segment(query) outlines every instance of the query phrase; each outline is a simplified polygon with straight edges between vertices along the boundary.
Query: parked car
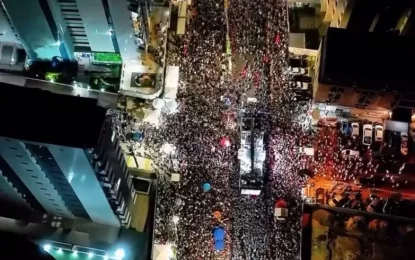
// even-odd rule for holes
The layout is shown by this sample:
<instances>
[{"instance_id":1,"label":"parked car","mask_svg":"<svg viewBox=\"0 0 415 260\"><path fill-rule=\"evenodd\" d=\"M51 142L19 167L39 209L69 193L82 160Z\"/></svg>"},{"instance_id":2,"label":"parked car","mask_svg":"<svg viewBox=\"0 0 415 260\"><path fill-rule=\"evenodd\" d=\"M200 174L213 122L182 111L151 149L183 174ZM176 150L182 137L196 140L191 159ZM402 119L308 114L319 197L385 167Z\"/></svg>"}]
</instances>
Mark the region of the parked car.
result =
<instances>
[{"instance_id":1,"label":"parked car","mask_svg":"<svg viewBox=\"0 0 415 260\"><path fill-rule=\"evenodd\" d=\"M399 202L394 199L390 198L387 198L384 203L382 211L386 214L390 214L395 215L397 211Z\"/></svg>"},{"instance_id":2,"label":"parked car","mask_svg":"<svg viewBox=\"0 0 415 260\"><path fill-rule=\"evenodd\" d=\"M295 81L299 81L303 82L310 83L312 82L312 78L310 76L302 75L294 75L293 77L292 75L292 80Z\"/></svg>"},{"instance_id":3,"label":"parked car","mask_svg":"<svg viewBox=\"0 0 415 260\"><path fill-rule=\"evenodd\" d=\"M360 152L356 150L348 149L346 149L341 152L342 156L347 157L356 157L360 156Z\"/></svg>"},{"instance_id":4,"label":"parked car","mask_svg":"<svg viewBox=\"0 0 415 260\"><path fill-rule=\"evenodd\" d=\"M401 137L400 133L396 132L390 132L388 143L388 146L391 151L395 151L400 150Z\"/></svg>"},{"instance_id":5,"label":"parked car","mask_svg":"<svg viewBox=\"0 0 415 260\"><path fill-rule=\"evenodd\" d=\"M340 130L343 134L347 134L349 131L349 124L347 120L346 119L342 119L341 122L340 126Z\"/></svg>"},{"instance_id":6,"label":"parked car","mask_svg":"<svg viewBox=\"0 0 415 260\"><path fill-rule=\"evenodd\" d=\"M400 150L401 154L406 156L408 153L408 134L406 132L402 132L401 135L401 141Z\"/></svg>"},{"instance_id":7,"label":"parked car","mask_svg":"<svg viewBox=\"0 0 415 260\"><path fill-rule=\"evenodd\" d=\"M383 126L379 125L376 125L375 128L375 141L380 142L384 141L383 140Z\"/></svg>"},{"instance_id":8,"label":"parked car","mask_svg":"<svg viewBox=\"0 0 415 260\"><path fill-rule=\"evenodd\" d=\"M359 123L355 122L351 124L352 130L352 137L356 137L359 136Z\"/></svg>"},{"instance_id":9,"label":"parked car","mask_svg":"<svg viewBox=\"0 0 415 260\"><path fill-rule=\"evenodd\" d=\"M289 74L294 75L306 75L308 72L308 70L304 68L298 67L289 67Z\"/></svg>"},{"instance_id":10,"label":"parked car","mask_svg":"<svg viewBox=\"0 0 415 260\"><path fill-rule=\"evenodd\" d=\"M293 89L297 90L301 90L306 91L310 89L311 89L311 84L305 82L297 81L290 81L290 85Z\"/></svg>"},{"instance_id":11,"label":"parked car","mask_svg":"<svg viewBox=\"0 0 415 260\"><path fill-rule=\"evenodd\" d=\"M363 127L363 136L362 141L363 145L370 145L372 144L373 126L369 124L365 124Z\"/></svg>"},{"instance_id":12,"label":"parked car","mask_svg":"<svg viewBox=\"0 0 415 260\"><path fill-rule=\"evenodd\" d=\"M296 91L294 92L295 96L293 97L295 97L295 101L300 104L303 102L308 102L312 99L312 95L311 94L306 92L303 90L298 90L303 93L298 93L298 91Z\"/></svg>"},{"instance_id":13,"label":"parked car","mask_svg":"<svg viewBox=\"0 0 415 260\"><path fill-rule=\"evenodd\" d=\"M376 212L378 210L378 206L380 203L381 202L379 198L374 198L368 206L366 210L369 212Z\"/></svg>"}]
</instances>

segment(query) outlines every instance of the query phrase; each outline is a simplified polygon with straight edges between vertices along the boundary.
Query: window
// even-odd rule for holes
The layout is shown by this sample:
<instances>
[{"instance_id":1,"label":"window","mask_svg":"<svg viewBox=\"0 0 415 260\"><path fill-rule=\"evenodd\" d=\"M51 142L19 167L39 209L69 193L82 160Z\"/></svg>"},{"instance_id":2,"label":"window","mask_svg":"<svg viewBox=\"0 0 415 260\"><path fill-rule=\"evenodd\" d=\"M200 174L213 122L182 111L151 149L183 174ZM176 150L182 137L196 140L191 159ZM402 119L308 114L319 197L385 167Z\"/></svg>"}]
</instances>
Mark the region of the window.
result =
<instances>
[{"instance_id":1,"label":"window","mask_svg":"<svg viewBox=\"0 0 415 260\"><path fill-rule=\"evenodd\" d=\"M115 136L116 134L114 130L112 132L111 142L114 143Z\"/></svg>"},{"instance_id":2,"label":"window","mask_svg":"<svg viewBox=\"0 0 415 260\"><path fill-rule=\"evenodd\" d=\"M125 200L122 200L121 206L116 210L121 213L122 213L125 207Z\"/></svg>"},{"instance_id":3,"label":"window","mask_svg":"<svg viewBox=\"0 0 415 260\"><path fill-rule=\"evenodd\" d=\"M119 177L115 185L114 190L116 193L118 191L121 183L121 179Z\"/></svg>"}]
</instances>

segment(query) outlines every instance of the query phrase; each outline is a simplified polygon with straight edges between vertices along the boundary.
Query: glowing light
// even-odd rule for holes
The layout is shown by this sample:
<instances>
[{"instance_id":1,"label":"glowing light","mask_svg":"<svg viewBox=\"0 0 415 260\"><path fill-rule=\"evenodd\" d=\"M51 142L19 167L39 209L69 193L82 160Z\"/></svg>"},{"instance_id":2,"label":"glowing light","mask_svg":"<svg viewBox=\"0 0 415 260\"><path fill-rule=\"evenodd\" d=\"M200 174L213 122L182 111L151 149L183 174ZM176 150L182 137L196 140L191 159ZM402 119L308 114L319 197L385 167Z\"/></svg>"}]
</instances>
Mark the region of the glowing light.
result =
<instances>
[{"instance_id":1,"label":"glowing light","mask_svg":"<svg viewBox=\"0 0 415 260\"><path fill-rule=\"evenodd\" d=\"M175 225L179 222L180 218L177 216L173 216L172 220Z\"/></svg>"},{"instance_id":2,"label":"glowing light","mask_svg":"<svg viewBox=\"0 0 415 260\"><path fill-rule=\"evenodd\" d=\"M51 249L51 245L49 244L45 244L43 247L43 248L45 251L49 251Z\"/></svg>"},{"instance_id":3,"label":"glowing light","mask_svg":"<svg viewBox=\"0 0 415 260\"><path fill-rule=\"evenodd\" d=\"M72 255L76 257L78 255L77 251L73 251Z\"/></svg>"},{"instance_id":4,"label":"glowing light","mask_svg":"<svg viewBox=\"0 0 415 260\"><path fill-rule=\"evenodd\" d=\"M95 255L91 252L88 253L88 258L91 258Z\"/></svg>"},{"instance_id":5,"label":"glowing light","mask_svg":"<svg viewBox=\"0 0 415 260\"><path fill-rule=\"evenodd\" d=\"M106 90L103 88L101 88L100 91L103 92Z\"/></svg>"},{"instance_id":6,"label":"glowing light","mask_svg":"<svg viewBox=\"0 0 415 260\"><path fill-rule=\"evenodd\" d=\"M105 260L108 260L109 256L108 258L108 255L106 255L102 258Z\"/></svg>"},{"instance_id":7,"label":"glowing light","mask_svg":"<svg viewBox=\"0 0 415 260\"><path fill-rule=\"evenodd\" d=\"M60 247L57 251L58 254L62 254L63 252L63 251Z\"/></svg>"},{"instance_id":8,"label":"glowing light","mask_svg":"<svg viewBox=\"0 0 415 260\"><path fill-rule=\"evenodd\" d=\"M120 260L122 260L125 256L125 251L122 249L117 249L115 252L115 259Z\"/></svg>"}]
</instances>

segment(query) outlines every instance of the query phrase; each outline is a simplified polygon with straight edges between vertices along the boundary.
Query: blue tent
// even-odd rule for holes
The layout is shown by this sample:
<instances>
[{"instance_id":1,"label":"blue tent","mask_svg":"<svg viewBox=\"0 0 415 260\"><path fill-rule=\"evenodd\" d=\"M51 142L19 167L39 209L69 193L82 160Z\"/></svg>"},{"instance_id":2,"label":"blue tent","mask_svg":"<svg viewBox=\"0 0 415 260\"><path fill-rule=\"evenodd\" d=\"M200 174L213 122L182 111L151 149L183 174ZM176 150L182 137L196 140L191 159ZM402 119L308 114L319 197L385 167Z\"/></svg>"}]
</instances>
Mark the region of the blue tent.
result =
<instances>
[{"instance_id":1,"label":"blue tent","mask_svg":"<svg viewBox=\"0 0 415 260\"><path fill-rule=\"evenodd\" d=\"M133 140L136 141L142 141L144 137L143 133L139 132L135 132L132 137Z\"/></svg>"},{"instance_id":2,"label":"blue tent","mask_svg":"<svg viewBox=\"0 0 415 260\"><path fill-rule=\"evenodd\" d=\"M213 230L213 236L215 241L218 240L223 240L225 236L225 232L223 228L222 227L218 227L214 229Z\"/></svg>"},{"instance_id":3,"label":"blue tent","mask_svg":"<svg viewBox=\"0 0 415 260\"><path fill-rule=\"evenodd\" d=\"M202 186L203 190L206 192L210 190L211 189L211 185L208 183L204 183Z\"/></svg>"},{"instance_id":4,"label":"blue tent","mask_svg":"<svg viewBox=\"0 0 415 260\"><path fill-rule=\"evenodd\" d=\"M231 101L230 98L226 97L228 98L225 98L225 105L230 106L231 105Z\"/></svg>"},{"instance_id":5,"label":"blue tent","mask_svg":"<svg viewBox=\"0 0 415 260\"><path fill-rule=\"evenodd\" d=\"M225 246L225 244L224 240L216 240L214 244L215 250L219 250L220 251L224 250Z\"/></svg>"}]
</instances>

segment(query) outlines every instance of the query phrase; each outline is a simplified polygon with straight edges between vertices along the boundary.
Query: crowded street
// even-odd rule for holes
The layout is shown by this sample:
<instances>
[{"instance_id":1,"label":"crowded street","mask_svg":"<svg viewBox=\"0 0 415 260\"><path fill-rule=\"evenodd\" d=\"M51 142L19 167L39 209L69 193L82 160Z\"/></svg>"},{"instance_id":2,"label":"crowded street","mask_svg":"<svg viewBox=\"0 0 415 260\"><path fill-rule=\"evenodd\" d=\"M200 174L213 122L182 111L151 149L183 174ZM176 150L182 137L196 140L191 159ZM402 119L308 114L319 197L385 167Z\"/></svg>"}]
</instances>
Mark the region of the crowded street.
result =
<instances>
[{"instance_id":1,"label":"crowded street","mask_svg":"<svg viewBox=\"0 0 415 260\"><path fill-rule=\"evenodd\" d=\"M253 4L249 1L194 1L190 8L191 16L185 36L177 41L174 53L170 51L167 59L174 60L174 65L179 66L181 71L177 113L163 116L163 126L153 132L150 145L156 153L161 152L154 163L165 181L159 184L155 240L159 243L171 244L177 259L291 259L298 259L300 250L299 240L300 236L301 193L302 179L298 177L288 151L297 131L302 131L300 127L293 125L292 120L308 110L309 102L295 103L295 95L291 94L287 79L288 60L288 27L286 2L279 0ZM257 101L256 109L258 113L270 115L261 120L265 138L265 146L269 151L264 165L266 184L264 190L259 196L240 195L239 186L239 170L237 154L240 143L237 115L240 111L241 97L253 93ZM289 221L276 223L273 215L274 203L277 198L286 200L291 211ZM212 230L216 227L224 228L224 249L218 249L212 237ZM180 182L170 182L169 177L172 172L180 174ZM166 154L162 147L168 143L175 150ZM227 39L230 39L231 53L229 53ZM222 139L227 139L228 144L223 146ZM204 188L209 183L209 189ZM269 148L276 145L276 149Z\"/></svg>"},{"instance_id":2,"label":"crowded street","mask_svg":"<svg viewBox=\"0 0 415 260\"><path fill-rule=\"evenodd\" d=\"M374 158L375 148L379 149L379 144L367 145L361 136L359 119L326 125L314 119L311 95L311 89L292 84L295 73L308 74L308 69L296 68L296 73L289 62L295 55L288 50L289 27L286 1L276 0L253 3L249 1L196 0L188 8L186 32L183 36L171 35L166 59L169 65L180 67L179 86L177 96L177 109L163 109L160 115L160 125L156 127L144 124L140 127L144 137L140 146L146 147L145 157L152 159L152 166L158 177L158 186L155 230L155 243L169 246L169 259L256 259L272 259L291 260L300 259L302 206L304 202L364 210L376 200L375 211L380 212L388 196L399 199L411 196L403 188L409 181L402 181L399 188L395 182L403 167L389 175L381 160L391 161L382 157ZM241 184L241 169L240 152L244 142L242 135L243 129L242 117L246 114L255 117L254 128L261 133L265 154L261 167L259 193L244 193ZM372 182L374 176L382 176L381 182L393 187L386 189ZM277 215L277 201L287 209L285 215ZM379 188L375 193L374 186Z\"/></svg>"}]
</instances>

